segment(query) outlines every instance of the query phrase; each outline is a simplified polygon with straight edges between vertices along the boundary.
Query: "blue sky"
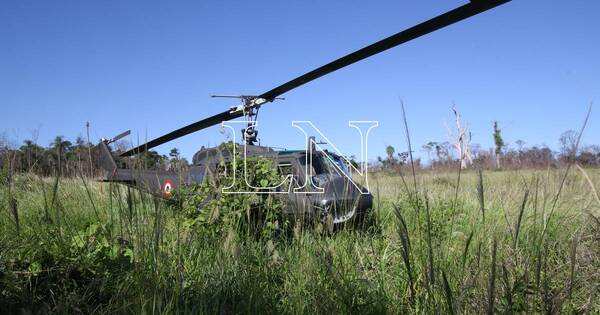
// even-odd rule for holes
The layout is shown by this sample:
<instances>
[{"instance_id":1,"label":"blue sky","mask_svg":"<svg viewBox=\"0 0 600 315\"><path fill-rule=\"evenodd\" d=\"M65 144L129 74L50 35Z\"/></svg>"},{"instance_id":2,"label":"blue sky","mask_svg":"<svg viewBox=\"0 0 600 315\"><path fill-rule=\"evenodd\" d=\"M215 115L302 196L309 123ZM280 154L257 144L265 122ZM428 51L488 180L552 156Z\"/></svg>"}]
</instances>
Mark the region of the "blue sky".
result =
<instances>
[{"instance_id":1,"label":"blue sky","mask_svg":"<svg viewBox=\"0 0 600 315\"><path fill-rule=\"evenodd\" d=\"M0 130L18 142L31 137L32 130L39 129L38 144L47 145L58 133L72 139L85 133L85 122L90 121L93 141L131 129L133 143L152 138L235 105L235 100L209 99L210 94L259 94L294 77L352 51L465 3L461 1L414 1L194 1L174 3L142 1L3 1L0 8ZM452 125L451 106L455 102L473 134L473 142L492 147L491 125L494 120L500 121L505 141L511 144L520 139L531 145L546 144L557 150L559 136L564 130L580 128L590 101L595 100L597 109L600 93L600 1L569 1L515 0L498 8L370 58L287 93L286 100L264 106L259 117L261 144L279 147L300 148L304 145L303 135L290 125L292 120L311 120L341 149L350 155L359 152L356 132L348 126L348 120L378 120L381 126L371 132L369 154L371 159L384 154L385 145L394 145L398 151L406 150L400 112L400 98L405 102L413 144L418 147L429 141L448 141L445 123ZM202 145L212 145L224 140L217 126L159 147L161 154L176 146L189 158ZM584 143L600 143L600 110L594 109L584 137Z\"/></svg>"}]
</instances>

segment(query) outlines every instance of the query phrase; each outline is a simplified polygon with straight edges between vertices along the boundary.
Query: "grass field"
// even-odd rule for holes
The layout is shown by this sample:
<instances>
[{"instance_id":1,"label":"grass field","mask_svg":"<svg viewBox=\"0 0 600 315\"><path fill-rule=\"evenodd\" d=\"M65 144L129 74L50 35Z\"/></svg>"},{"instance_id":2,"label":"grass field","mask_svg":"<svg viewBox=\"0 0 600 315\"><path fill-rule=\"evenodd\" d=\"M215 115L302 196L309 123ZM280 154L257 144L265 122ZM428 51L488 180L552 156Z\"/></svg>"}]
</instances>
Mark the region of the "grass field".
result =
<instances>
[{"instance_id":1,"label":"grass field","mask_svg":"<svg viewBox=\"0 0 600 315\"><path fill-rule=\"evenodd\" d=\"M477 172L417 174L416 178L389 174L373 174L370 190L375 194L373 227L366 229L343 229L331 234L327 226L293 227L289 233L271 238L257 238L235 230L206 233L195 229L184 215L158 200L123 186L78 179L45 179L25 175L16 177L12 189L2 184L0 195L0 313L24 311L63 313L280 313L300 314L328 313L420 313L480 314L487 313L600 313L600 203L593 187L600 188L600 170L582 171L573 167L565 178L565 170L483 172L481 180Z\"/></svg>"}]
</instances>

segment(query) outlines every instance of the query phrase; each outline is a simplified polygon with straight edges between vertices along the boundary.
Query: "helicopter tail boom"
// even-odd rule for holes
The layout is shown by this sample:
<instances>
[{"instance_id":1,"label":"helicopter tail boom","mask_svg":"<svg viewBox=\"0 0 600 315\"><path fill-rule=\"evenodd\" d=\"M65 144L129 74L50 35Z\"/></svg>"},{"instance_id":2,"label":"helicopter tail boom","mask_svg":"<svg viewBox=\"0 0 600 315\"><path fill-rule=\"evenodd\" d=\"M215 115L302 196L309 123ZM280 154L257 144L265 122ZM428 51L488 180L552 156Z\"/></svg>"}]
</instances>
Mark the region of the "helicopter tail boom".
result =
<instances>
[{"instance_id":1,"label":"helicopter tail boom","mask_svg":"<svg viewBox=\"0 0 600 315\"><path fill-rule=\"evenodd\" d=\"M191 177L189 172L182 172L155 170L132 169L126 168L119 168L117 162L114 158L111 152L108 141L102 141L95 147L96 157L96 167L102 171L101 181L108 182L120 183L136 187L152 193L159 193L165 196L169 196L172 190L180 185L190 182Z\"/></svg>"}]
</instances>

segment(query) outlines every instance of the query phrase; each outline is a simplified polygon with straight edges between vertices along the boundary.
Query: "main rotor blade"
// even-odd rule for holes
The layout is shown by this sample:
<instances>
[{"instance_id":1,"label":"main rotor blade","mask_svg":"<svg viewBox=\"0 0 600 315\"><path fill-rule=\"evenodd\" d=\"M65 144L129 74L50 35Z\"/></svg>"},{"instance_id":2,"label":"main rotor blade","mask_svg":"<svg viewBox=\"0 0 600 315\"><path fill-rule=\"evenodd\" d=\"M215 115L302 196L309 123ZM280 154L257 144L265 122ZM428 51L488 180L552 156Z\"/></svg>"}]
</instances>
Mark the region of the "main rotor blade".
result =
<instances>
[{"instance_id":1,"label":"main rotor blade","mask_svg":"<svg viewBox=\"0 0 600 315\"><path fill-rule=\"evenodd\" d=\"M157 138L150 141L144 144L129 150L121 154L121 156L125 157L144 152L152 148L178 138L203 129L207 128L225 121L231 120L243 116L242 111L230 112L232 111L226 111L199 121L181 128Z\"/></svg>"},{"instance_id":2,"label":"main rotor blade","mask_svg":"<svg viewBox=\"0 0 600 315\"><path fill-rule=\"evenodd\" d=\"M450 25L493 8L505 3L512 1L510 0L472 0L467 4L450 11L410 28L342 57L283 84L259 96L261 98L271 101L276 97L325 75L357 62L384 51Z\"/></svg>"},{"instance_id":3,"label":"main rotor blade","mask_svg":"<svg viewBox=\"0 0 600 315\"><path fill-rule=\"evenodd\" d=\"M271 101L282 94L330 73L379 53L407 42L432 32L511 1L512 0L471 0L469 3L391 36L340 58L300 76L258 96L260 98ZM242 111L226 111L176 130L123 153L120 156L129 156L143 152L149 149L194 132L204 129L222 122L244 116Z\"/></svg>"}]
</instances>

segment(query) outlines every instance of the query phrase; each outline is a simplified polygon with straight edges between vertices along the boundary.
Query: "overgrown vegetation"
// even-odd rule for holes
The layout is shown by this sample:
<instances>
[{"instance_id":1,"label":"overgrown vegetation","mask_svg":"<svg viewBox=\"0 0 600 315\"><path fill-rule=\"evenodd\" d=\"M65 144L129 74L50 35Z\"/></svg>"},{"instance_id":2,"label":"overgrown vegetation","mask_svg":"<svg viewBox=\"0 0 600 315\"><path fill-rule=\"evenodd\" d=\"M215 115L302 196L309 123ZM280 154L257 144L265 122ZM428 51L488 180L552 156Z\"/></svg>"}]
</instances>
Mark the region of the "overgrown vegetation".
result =
<instances>
[{"instance_id":1,"label":"overgrown vegetation","mask_svg":"<svg viewBox=\"0 0 600 315\"><path fill-rule=\"evenodd\" d=\"M600 306L597 301L600 291L600 205L593 194L600 183L600 172L584 169L566 175L562 192L558 194L565 170L484 172L482 176L466 171L459 177L454 173L417 174L417 191L398 174L377 174L372 179L371 188L375 196L374 209L379 228L376 233L342 229L332 235L320 232L319 227L291 226L288 234L274 232L284 224L281 218L265 216L259 225L248 225L250 214L278 207L277 200L224 196L208 201L202 197L211 193L208 184L193 187L167 202L120 185L91 182L86 179L46 178L30 175L15 176L10 185L1 185L0 199L0 312L119 313L393 313L576 313L599 312ZM266 173L255 178L256 184L275 175L265 161L256 160L253 167ZM197 209L198 203L203 203L208 212Z\"/></svg>"},{"instance_id":2,"label":"overgrown vegetation","mask_svg":"<svg viewBox=\"0 0 600 315\"><path fill-rule=\"evenodd\" d=\"M206 181L197 185L185 186L175 191L173 196L167 200L169 210L182 213L185 218L184 225L188 227L222 236L225 231L230 233L244 231L248 235L252 235L269 238L281 233L289 224L288 219L283 215L284 199L275 197L270 194L241 194L221 193L224 189L237 192L247 190L246 180L251 187L270 187L278 185L282 178L271 159L256 157L248 157L245 162L247 170L246 175L243 167L244 163L240 154L243 149L238 147L234 160L219 163L218 175L208 177ZM233 152L231 143L221 144L221 150ZM233 162L238 166L233 173Z\"/></svg>"}]
</instances>

